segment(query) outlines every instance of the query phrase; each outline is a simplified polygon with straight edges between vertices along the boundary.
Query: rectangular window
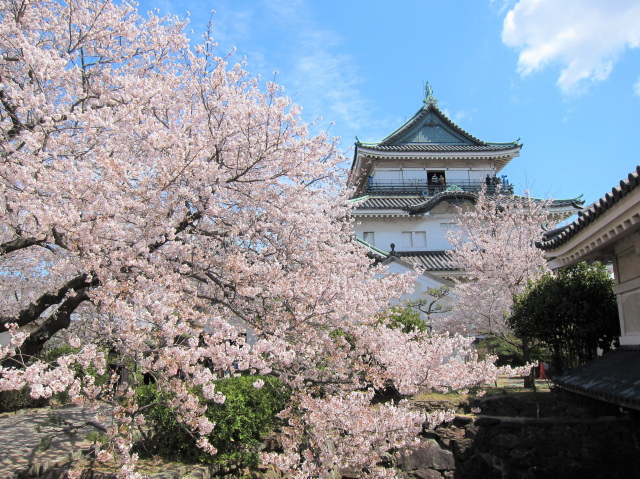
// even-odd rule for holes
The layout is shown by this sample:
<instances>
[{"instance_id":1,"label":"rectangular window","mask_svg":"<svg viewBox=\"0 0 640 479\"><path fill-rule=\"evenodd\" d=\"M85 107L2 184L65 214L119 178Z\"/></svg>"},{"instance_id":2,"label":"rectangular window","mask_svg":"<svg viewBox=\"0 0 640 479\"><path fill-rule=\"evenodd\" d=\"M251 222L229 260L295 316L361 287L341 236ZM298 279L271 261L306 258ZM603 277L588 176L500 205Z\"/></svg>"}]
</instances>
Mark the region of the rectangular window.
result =
<instances>
[{"instance_id":1,"label":"rectangular window","mask_svg":"<svg viewBox=\"0 0 640 479\"><path fill-rule=\"evenodd\" d=\"M426 184L427 179L426 175L426 171L423 169L403 169L403 179L405 184L416 185L422 184Z\"/></svg>"},{"instance_id":2,"label":"rectangular window","mask_svg":"<svg viewBox=\"0 0 640 479\"><path fill-rule=\"evenodd\" d=\"M368 243L374 246L375 246L375 243L374 232L364 232L363 235L363 240Z\"/></svg>"},{"instance_id":3,"label":"rectangular window","mask_svg":"<svg viewBox=\"0 0 640 479\"><path fill-rule=\"evenodd\" d=\"M426 232L414 232L414 247L417 248L425 248L426 246Z\"/></svg>"},{"instance_id":4,"label":"rectangular window","mask_svg":"<svg viewBox=\"0 0 640 479\"><path fill-rule=\"evenodd\" d=\"M403 248L413 248L413 244L412 233L410 232L403 232L402 235L402 244Z\"/></svg>"},{"instance_id":5,"label":"rectangular window","mask_svg":"<svg viewBox=\"0 0 640 479\"><path fill-rule=\"evenodd\" d=\"M416 232L402 232L402 245L403 249L423 249L427 247L426 238L426 232L422 231Z\"/></svg>"},{"instance_id":6,"label":"rectangular window","mask_svg":"<svg viewBox=\"0 0 640 479\"><path fill-rule=\"evenodd\" d=\"M446 180L445 171L441 170L428 170L427 175L429 185L438 186L443 186L446 184Z\"/></svg>"}]
</instances>

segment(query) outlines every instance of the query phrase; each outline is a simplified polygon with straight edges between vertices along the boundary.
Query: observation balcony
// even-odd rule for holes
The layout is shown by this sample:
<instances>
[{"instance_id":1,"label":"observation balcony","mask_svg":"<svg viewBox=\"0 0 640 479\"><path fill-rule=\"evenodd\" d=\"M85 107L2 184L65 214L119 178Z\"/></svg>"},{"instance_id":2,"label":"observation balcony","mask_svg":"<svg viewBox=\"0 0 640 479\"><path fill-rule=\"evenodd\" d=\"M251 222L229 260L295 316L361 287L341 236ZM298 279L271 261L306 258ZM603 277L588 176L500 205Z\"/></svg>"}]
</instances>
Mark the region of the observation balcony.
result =
<instances>
[{"instance_id":1,"label":"observation balcony","mask_svg":"<svg viewBox=\"0 0 640 479\"><path fill-rule=\"evenodd\" d=\"M486 180L447 180L443 185L424 180L389 180L379 181L371 178L364 188L363 195L375 196L398 195L410 195L433 196L450 188L457 189L467 192L477 193L485 184L488 194L494 194L497 188L496 185L486 185ZM501 185L501 193L513 194L513 185L509 184L505 177L504 181Z\"/></svg>"}]
</instances>

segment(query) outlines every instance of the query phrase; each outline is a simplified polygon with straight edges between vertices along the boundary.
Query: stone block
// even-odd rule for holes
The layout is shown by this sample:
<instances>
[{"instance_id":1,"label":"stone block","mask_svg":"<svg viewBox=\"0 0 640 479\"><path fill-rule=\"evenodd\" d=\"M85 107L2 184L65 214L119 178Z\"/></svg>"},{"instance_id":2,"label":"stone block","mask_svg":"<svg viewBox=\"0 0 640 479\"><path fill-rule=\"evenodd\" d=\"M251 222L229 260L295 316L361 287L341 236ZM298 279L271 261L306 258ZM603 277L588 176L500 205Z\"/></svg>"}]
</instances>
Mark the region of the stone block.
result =
<instances>
[{"instance_id":1,"label":"stone block","mask_svg":"<svg viewBox=\"0 0 640 479\"><path fill-rule=\"evenodd\" d=\"M473 422L473 418L468 416L458 416L460 415L454 417L453 424L458 427L463 427Z\"/></svg>"},{"instance_id":2,"label":"stone block","mask_svg":"<svg viewBox=\"0 0 640 479\"><path fill-rule=\"evenodd\" d=\"M430 469L419 469L421 470L414 471L413 474L416 478L421 479L442 479L442 476L439 471Z\"/></svg>"},{"instance_id":3,"label":"stone block","mask_svg":"<svg viewBox=\"0 0 640 479\"><path fill-rule=\"evenodd\" d=\"M510 450L516 448L520 443L520 439L515 434L507 433L501 433L496 436L494 440L496 445L503 449Z\"/></svg>"},{"instance_id":4,"label":"stone block","mask_svg":"<svg viewBox=\"0 0 640 479\"><path fill-rule=\"evenodd\" d=\"M426 469L449 470L455 469L455 459L452 452L441 448L435 440L427 440L419 445L417 448L406 448L402 450L398 458L398 466L405 471L414 471L420 469Z\"/></svg>"},{"instance_id":5,"label":"stone block","mask_svg":"<svg viewBox=\"0 0 640 479\"><path fill-rule=\"evenodd\" d=\"M472 455L473 447L473 439L468 439L455 440L453 447L455 455L459 460L463 461L467 459Z\"/></svg>"},{"instance_id":6,"label":"stone block","mask_svg":"<svg viewBox=\"0 0 640 479\"><path fill-rule=\"evenodd\" d=\"M464 477L466 479L503 479L503 472L501 463L499 458L487 453L480 453L472 456L469 460L464 463L464 469L460 477Z\"/></svg>"},{"instance_id":7,"label":"stone block","mask_svg":"<svg viewBox=\"0 0 640 479\"><path fill-rule=\"evenodd\" d=\"M475 425L481 427L490 427L495 426L501 423L500 419L491 417L480 417L475 420Z\"/></svg>"}]
</instances>

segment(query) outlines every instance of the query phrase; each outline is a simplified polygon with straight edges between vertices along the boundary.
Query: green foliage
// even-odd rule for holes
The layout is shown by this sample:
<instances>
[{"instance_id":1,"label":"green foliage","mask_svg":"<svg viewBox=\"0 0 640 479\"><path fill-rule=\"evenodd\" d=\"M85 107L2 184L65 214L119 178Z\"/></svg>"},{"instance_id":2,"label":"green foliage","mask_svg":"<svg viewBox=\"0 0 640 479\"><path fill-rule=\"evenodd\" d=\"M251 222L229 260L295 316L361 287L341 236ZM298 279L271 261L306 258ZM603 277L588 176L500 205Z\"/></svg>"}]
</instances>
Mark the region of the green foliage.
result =
<instances>
[{"instance_id":1,"label":"green foliage","mask_svg":"<svg viewBox=\"0 0 640 479\"><path fill-rule=\"evenodd\" d=\"M105 433L97 431L92 431L86 435L86 440L92 443L96 443L103 444L107 442L109 438Z\"/></svg>"},{"instance_id":2,"label":"green foliage","mask_svg":"<svg viewBox=\"0 0 640 479\"><path fill-rule=\"evenodd\" d=\"M451 289L446 286L442 286L439 288L428 288L428 294L431 298L428 300L423 299L406 301L405 306L410 308L414 308L425 314L430 321L432 316L449 312L452 308L450 297Z\"/></svg>"},{"instance_id":3,"label":"green foliage","mask_svg":"<svg viewBox=\"0 0 640 479\"><path fill-rule=\"evenodd\" d=\"M523 366L527 361L550 360L550 355L547 348L543 345L539 343L531 345L528 351L528 360L524 358L522 347L519 343L519 339L513 335L506 335L502 337L491 336L477 340L474 344L481 358L491 355L496 355L498 358L496 362L496 366L509 366L514 367Z\"/></svg>"},{"instance_id":4,"label":"green foliage","mask_svg":"<svg viewBox=\"0 0 640 479\"><path fill-rule=\"evenodd\" d=\"M38 452L43 452L47 451L50 447L52 442L52 437L50 436L46 436L41 438L40 443L38 447Z\"/></svg>"},{"instance_id":5,"label":"green foliage","mask_svg":"<svg viewBox=\"0 0 640 479\"><path fill-rule=\"evenodd\" d=\"M26 386L19 390L14 390L0 391L0 413L14 411L27 408L45 407L48 401L46 398L41 398L35 399L30 396L30 390L28 386Z\"/></svg>"},{"instance_id":6,"label":"green foliage","mask_svg":"<svg viewBox=\"0 0 640 479\"><path fill-rule=\"evenodd\" d=\"M381 324L386 322L388 328L395 329L402 328L402 332L407 333L416 330L423 333L427 328L427 324L421 317L419 312L411 307L403 306L394 306L389 308L388 308L380 313L379 321Z\"/></svg>"},{"instance_id":7,"label":"green foliage","mask_svg":"<svg viewBox=\"0 0 640 479\"><path fill-rule=\"evenodd\" d=\"M333 339L339 338L343 338L349 344L351 349L354 349L356 345L356 339L354 335L350 333L344 332L342 329L338 328L330 332L330 337Z\"/></svg>"},{"instance_id":8,"label":"green foliage","mask_svg":"<svg viewBox=\"0 0 640 479\"><path fill-rule=\"evenodd\" d=\"M142 446L147 453L159 456L167 460L177 460L185 462L236 464L240 466L256 466L258 461L257 447L262 437L277 425L278 421L276 414L284 409L290 395L289 391L276 378L265 376L244 376L222 379L216 383L216 389L226 396L225 404L218 404L211 401L207 402L206 417L216 424L213 431L208 437L210 442L218 451L217 456L211 456L197 447L194 437L178 422L170 409L164 404L155 384L139 387L137 394L137 401L140 406L155 404L144 411L145 416L152 424L154 434L152 439ZM263 379L265 385L260 389L253 388L253 383L258 379ZM202 393L196 391L202 401Z\"/></svg>"},{"instance_id":9,"label":"green foliage","mask_svg":"<svg viewBox=\"0 0 640 479\"><path fill-rule=\"evenodd\" d=\"M0 391L0 413L5 412L10 412L22 409L45 407L48 403L48 398L41 398L35 399L30 396L30 388L26 386L19 390L14 390ZM54 362L60 356L69 352L70 348L68 346L65 348L54 348L48 351L42 353L36 358L48 362ZM30 364L34 361L32 359L26 364Z\"/></svg>"},{"instance_id":10,"label":"green foliage","mask_svg":"<svg viewBox=\"0 0 640 479\"><path fill-rule=\"evenodd\" d=\"M516 298L508 322L519 337L539 340L552 350L553 358L552 363L557 372L580 365L596 357L598 348L608 351L620 333L617 305L613 289L614 283L606 271L605 267L599 264L588 265L582 263L559 271L556 275L546 274L537 282L530 285L524 294Z\"/></svg>"},{"instance_id":11,"label":"green foliage","mask_svg":"<svg viewBox=\"0 0 640 479\"><path fill-rule=\"evenodd\" d=\"M489 355L496 355L499 359L495 362L499 366L508 365L514 367L521 366L525 363L523 359L521 348L519 348L515 345L505 341L501 338L492 336L476 340L474 344L476 349L481 357L485 357Z\"/></svg>"}]
</instances>

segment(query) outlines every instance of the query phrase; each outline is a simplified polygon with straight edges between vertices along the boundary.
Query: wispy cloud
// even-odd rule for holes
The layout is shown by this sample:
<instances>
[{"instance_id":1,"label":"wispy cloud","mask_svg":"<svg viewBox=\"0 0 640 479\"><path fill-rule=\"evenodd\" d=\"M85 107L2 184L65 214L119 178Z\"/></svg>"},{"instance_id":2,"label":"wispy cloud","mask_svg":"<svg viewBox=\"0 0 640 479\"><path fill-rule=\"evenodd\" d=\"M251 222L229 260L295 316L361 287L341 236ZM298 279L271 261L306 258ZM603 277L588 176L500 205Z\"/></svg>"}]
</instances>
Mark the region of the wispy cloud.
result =
<instances>
[{"instance_id":1,"label":"wispy cloud","mask_svg":"<svg viewBox=\"0 0 640 479\"><path fill-rule=\"evenodd\" d=\"M454 123L459 124L465 123L468 124L473 122L473 116L477 111L476 107L468 110L461 110L454 112L450 112L446 107L443 111L447 117L451 119Z\"/></svg>"},{"instance_id":2,"label":"wispy cloud","mask_svg":"<svg viewBox=\"0 0 640 479\"><path fill-rule=\"evenodd\" d=\"M342 49L342 38L338 32L327 30L318 26L305 1L297 1L294 9L289 1L272 2L271 7L276 13L283 25L296 40L290 51L290 58L292 69L287 76L287 89L298 93L306 111L315 114L321 111L326 120L339 122L346 130L359 131L366 122L365 119L369 117L370 106L361 93L359 87L362 81L352 57ZM307 120L315 120L306 116Z\"/></svg>"},{"instance_id":3,"label":"wispy cloud","mask_svg":"<svg viewBox=\"0 0 640 479\"><path fill-rule=\"evenodd\" d=\"M640 2L624 0L520 0L508 12L504 21L502 36L503 42L519 51L518 71L524 76L554 63L560 64L562 69L557 83L564 93L579 93L588 88L589 83L607 79L615 64L626 49L640 48ZM638 94L638 87L633 89Z\"/></svg>"},{"instance_id":4,"label":"wispy cloud","mask_svg":"<svg viewBox=\"0 0 640 479\"><path fill-rule=\"evenodd\" d=\"M489 0L490 6L498 11L499 14L502 14L516 2L516 0Z\"/></svg>"}]
</instances>

